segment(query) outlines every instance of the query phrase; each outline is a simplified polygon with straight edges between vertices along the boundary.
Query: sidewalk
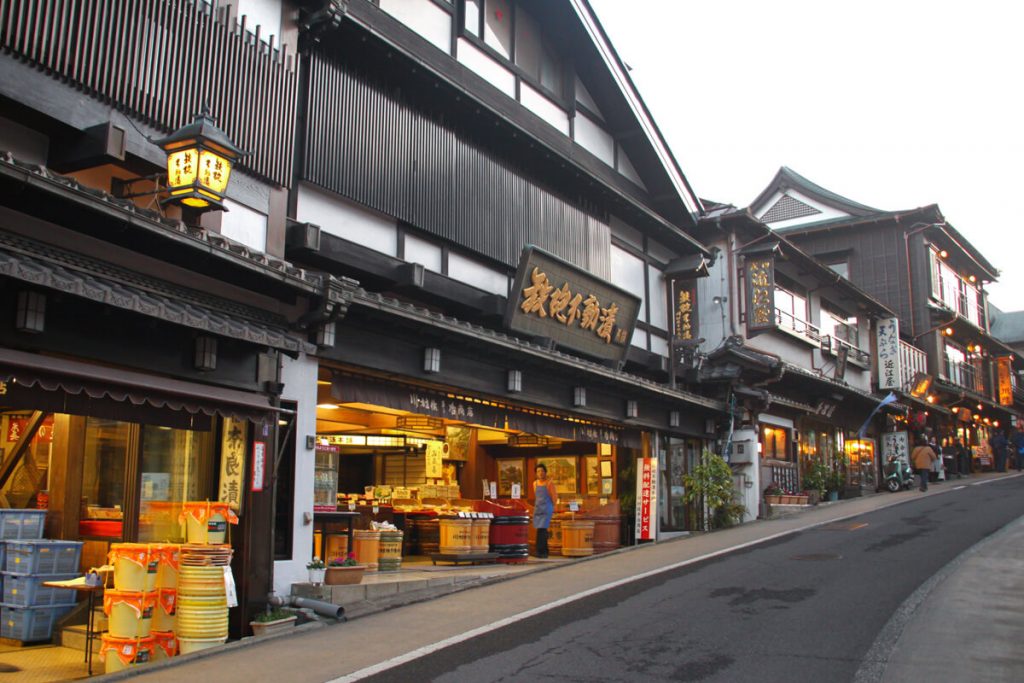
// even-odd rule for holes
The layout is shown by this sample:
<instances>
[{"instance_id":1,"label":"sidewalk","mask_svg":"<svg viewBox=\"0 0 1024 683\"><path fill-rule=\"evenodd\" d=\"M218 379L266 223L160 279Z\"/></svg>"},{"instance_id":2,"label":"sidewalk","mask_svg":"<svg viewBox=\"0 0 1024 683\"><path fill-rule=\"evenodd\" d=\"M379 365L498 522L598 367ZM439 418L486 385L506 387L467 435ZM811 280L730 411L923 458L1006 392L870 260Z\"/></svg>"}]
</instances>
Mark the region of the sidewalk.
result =
<instances>
[{"instance_id":1,"label":"sidewalk","mask_svg":"<svg viewBox=\"0 0 1024 683\"><path fill-rule=\"evenodd\" d=\"M352 680L504 626L607 589L799 531L917 499L922 495L914 492L891 494L885 493L818 505L778 519L760 520L718 532L674 539L669 541L626 548L582 560L528 565L514 574L492 578L469 590L462 590L388 611L386 604L363 606L360 617L339 625L302 627L292 634L268 640L245 639L214 651L203 652L103 678L111 681L139 674L152 681L179 681L194 676L226 682L272 679L316 683ZM988 473L931 486L926 496L941 495L957 486L1016 475ZM901 658L915 656L916 643L908 640L896 649ZM971 643L977 643L982 632L968 631ZM937 677L946 680L978 680L976 674L962 678ZM941 602L937 593L928 606L935 607ZM964 561L962 568L969 573L975 565ZM1024 592L1018 592L1019 607L1024 607ZM886 680L918 680L904 675Z\"/></svg>"}]
</instances>

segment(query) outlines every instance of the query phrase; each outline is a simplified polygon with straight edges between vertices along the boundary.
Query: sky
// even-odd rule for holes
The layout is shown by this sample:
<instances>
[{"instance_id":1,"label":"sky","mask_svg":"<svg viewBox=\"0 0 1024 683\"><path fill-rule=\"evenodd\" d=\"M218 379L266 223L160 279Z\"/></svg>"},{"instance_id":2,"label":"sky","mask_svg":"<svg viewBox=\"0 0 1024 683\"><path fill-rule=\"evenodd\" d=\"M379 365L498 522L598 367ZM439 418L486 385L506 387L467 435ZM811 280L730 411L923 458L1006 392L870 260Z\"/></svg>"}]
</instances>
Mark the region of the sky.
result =
<instances>
[{"instance_id":1,"label":"sky","mask_svg":"<svg viewBox=\"0 0 1024 683\"><path fill-rule=\"evenodd\" d=\"M883 210L900 210L937 203L946 218L1001 272L999 282L987 286L991 302L1005 311L1024 309L1024 215L1016 206L1024 190L1024 3L1011 1L865 0L856 3L807 0L589 0L694 191L703 198L747 207L783 165L849 199Z\"/></svg>"}]
</instances>

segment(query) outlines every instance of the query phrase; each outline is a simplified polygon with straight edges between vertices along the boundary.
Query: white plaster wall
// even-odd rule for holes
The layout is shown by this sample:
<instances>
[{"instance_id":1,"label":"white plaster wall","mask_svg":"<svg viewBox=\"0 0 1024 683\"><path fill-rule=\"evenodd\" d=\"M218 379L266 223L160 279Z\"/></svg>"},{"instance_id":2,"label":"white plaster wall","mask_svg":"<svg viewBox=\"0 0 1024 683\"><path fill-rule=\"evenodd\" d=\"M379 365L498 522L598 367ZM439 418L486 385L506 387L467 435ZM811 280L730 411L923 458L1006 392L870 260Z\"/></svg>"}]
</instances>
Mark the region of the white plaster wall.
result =
<instances>
[{"instance_id":1,"label":"white plaster wall","mask_svg":"<svg viewBox=\"0 0 1024 683\"><path fill-rule=\"evenodd\" d=\"M736 456L734 451L733 461L749 461L749 465L734 468L734 484L737 497L746 509L743 521L748 522L757 519L759 507L761 486L760 479L760 459L757 452L758 436L756 429L751 427L743 427L735 430L733 434L733 443L744 443L745 447L752 450L749 454L742 456ZM745 485L749 482L750 486Z\"/></svg>"},{"instance_id":2,"label":"white plaster wall","mask_svg":"<svg viewBox=\"0 0 1024 683\"><path fill-rule=\"evenodd\" d=\"M432 0L380 0L379 5L382 10L390 14L431 43L446 53L450 52L451 46L452 15L438 7Z\"/></svg>"},{"instance_id":3,"label":"white plaster wall","mask_svg":"<svg viewBox=\"0 0 1024 683\"><path fill-rule=\"evenodd\" d=\"M515 78L512 72L487 55L465 39L459 39L457 47L458 51L457 60L468 67L510 97L515 98Z\"/></svg>"},{"instance_id":4,"label":"white plaster wall","mask_svg":"<svg viewBox=\"0 0 1024 683\"><path fill-rule=\"evenodd\" d=\"M271 36L275 38L275 45L280 43L282 9L281 0L237 0L237 17L246 16L246 29L255 34L258 25L260 29L260 36L261 40L268 43Z\"/></svg>"},{"instance_id":5,"label":"white plaster wall","mask_svg":"<svg viewBox=\"0 0 1024 683\"><path fill-rule=\"evenodd\" d=\"M722 240L707 244L708 248L716 247L722 251L714 265L710 268L708 277L697 279L697 297L699 328L699 337L706 339L699 349L706 353L716 349L726 338L732 334L729 323L733 302L730 283L728 277L728 267L726 255L729 243ZM727 298L722 305L715 304L713 300L715 296ZM736 325L738 333L740 327Z\"/></svg>"},{"instance_id":6,"label":"white plaster wall","mask_svg":"<svg viewBox=\"0 0 1024 683\"><path fill-rule=\"evenodd\" d=\"M303 354L296 361L284 356L282 360L282 381L284 385L282 399L298 403L294 436L295 442L295 475L292 559L275 561L273 583L274 591L282 595L290 594L292 583L306 581L307 575L305 566L311 555L313 539L311 523L305 521L307 513L312 518L313 504L314 452L305 448L305 436L316 434L316 403L318 362L316 358Z\"/></svg>"},{"instance_id":7,"label":"white plaster wall","mask_svg":"<svg viewBox=\"0 0 1024 683\"><path fill-rule=\"evenodd\" d=\"M347 202L333 193L306 185L298 187L296 217L298 221L311 223L319 226L324 232L338 236L391 256L397 256L397 224L394 220Z\"/></svg>"}]
</instances>

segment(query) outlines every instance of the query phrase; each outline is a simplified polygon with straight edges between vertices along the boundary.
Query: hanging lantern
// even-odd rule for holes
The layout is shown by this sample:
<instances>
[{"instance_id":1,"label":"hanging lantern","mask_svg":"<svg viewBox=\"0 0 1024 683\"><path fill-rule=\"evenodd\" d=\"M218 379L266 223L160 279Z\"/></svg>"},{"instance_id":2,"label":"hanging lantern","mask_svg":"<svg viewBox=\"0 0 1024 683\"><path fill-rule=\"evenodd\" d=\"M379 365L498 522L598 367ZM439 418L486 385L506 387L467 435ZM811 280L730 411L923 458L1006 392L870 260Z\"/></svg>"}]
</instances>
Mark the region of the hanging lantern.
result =
<instances>
[{"instance_id":1,"label":"hanging lantern","mask_svg":"<svg viewBox=\"0 0 1024 683\"><path fill-rule=\"evenodd\" d=\"M205 106L192 123L155 142L167 153L167 181L170 194L162 203L176 203L195 210L226 210L222 203L234 161L245 155L215 123Z\"/></svg>"}]
</instances>

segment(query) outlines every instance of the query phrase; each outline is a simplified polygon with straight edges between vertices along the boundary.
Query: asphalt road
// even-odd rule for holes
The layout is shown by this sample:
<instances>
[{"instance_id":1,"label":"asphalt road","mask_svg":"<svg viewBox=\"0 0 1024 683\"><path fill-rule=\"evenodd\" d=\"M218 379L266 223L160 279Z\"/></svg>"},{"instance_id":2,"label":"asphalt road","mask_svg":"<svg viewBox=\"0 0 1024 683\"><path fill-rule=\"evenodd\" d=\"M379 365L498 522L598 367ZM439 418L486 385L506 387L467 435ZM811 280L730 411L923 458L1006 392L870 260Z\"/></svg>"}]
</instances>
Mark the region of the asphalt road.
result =
<instances>
[{"instance_id":1,"label":"asphalt road","mask_svg":"<svg viewBox=\"0 0 1024 683\"><path fill-rule=\"evenodd\" d=\"M1024 513L1024 477L960 489L781 538L611 589L444 649L364 680L375 681L654 681L853 681L876 637L900 606L915 590L964 551ZM956 488L955 480L938 486ZM917 492L893 494L913 498Z\"/></svg>"}]
</instances>

